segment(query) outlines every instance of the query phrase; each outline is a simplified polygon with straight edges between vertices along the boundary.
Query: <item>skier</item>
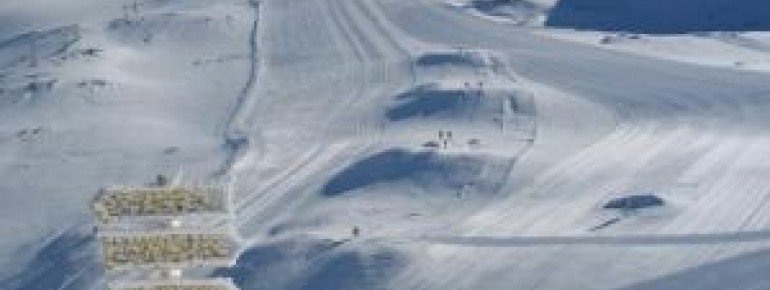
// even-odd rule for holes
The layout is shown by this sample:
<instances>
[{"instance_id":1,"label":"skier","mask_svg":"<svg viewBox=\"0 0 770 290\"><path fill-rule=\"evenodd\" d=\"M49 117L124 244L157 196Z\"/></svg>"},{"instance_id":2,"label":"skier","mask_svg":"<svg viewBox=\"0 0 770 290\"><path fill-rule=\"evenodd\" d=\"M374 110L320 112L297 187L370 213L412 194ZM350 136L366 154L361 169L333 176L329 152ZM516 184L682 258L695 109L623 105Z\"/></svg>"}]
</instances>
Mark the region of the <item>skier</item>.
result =
<instances>
[{"instance_id":1,"label":"skier","mask_svg":"<svg viewBox=\"0 0 770 290\"><path fill-rule=\"evenodd\" d=\"M156 186L161 187L165 187L167 184L168 186L168 179L165 175L159 174L156 177Z\"/></svg>"}]
</instances>

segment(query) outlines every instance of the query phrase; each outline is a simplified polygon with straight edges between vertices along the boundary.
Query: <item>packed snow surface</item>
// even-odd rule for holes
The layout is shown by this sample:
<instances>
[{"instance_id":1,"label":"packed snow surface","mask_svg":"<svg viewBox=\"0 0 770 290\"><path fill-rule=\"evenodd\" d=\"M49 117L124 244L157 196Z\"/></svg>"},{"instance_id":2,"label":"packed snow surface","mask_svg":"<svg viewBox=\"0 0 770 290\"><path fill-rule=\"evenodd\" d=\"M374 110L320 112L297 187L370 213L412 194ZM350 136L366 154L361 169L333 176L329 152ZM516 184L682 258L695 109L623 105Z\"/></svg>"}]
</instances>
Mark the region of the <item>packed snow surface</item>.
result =
<instances>
[{"instance_id":1,"label":"packed snow surface","mask_svg":"<svg viewBox=\"0 0 770 290\"><path fill-rule=\"evenodd\" d=\"M767 5L762 1L710 1L702 8L693 1L656 1L520 0L239 0L43 1L7 0L0 5L0 227L0 289L105 289L89 204L101 186L145 184L161 173L180 183L226 186L232 189L232 210L242 250L234 266L215 269L213 276L230 277L242 289L762 289L770 286L770 178L770 74L770 43ZM644 206L605 208L609 202L645 195Z\"/></svg>"}]
</instances>

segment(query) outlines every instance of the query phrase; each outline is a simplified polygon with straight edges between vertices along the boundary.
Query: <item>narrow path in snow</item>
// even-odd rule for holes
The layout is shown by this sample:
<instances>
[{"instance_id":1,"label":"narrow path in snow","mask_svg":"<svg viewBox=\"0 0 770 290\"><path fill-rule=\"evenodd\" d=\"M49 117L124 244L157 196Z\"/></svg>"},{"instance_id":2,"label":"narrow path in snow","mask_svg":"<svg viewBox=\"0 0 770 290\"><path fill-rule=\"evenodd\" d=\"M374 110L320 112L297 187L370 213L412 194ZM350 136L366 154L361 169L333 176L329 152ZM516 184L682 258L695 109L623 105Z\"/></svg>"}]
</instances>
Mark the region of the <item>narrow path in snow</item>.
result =
<instances>
[{"instance_id":1,"label":"narrow path in snow","mask_svg":"<svg viewBox=\"0 0 770 290\"><path fill-rule=\"evenodd\" d=\"M770 240L770 230L760 230L756 231L749 231L717 233L642 235L594 236L523 236L501 237L477 236L455 237L447 236L423 237L415 240L436 244L478 247L522 247L545 246L574 245L597 245L620 246L659 246L682 245L698 245L732 243L761 242Z\"/></svg>"},{"instance_id":2,"label":"narrow path in snow","mask_svg":"<svg viewBox=\"0 0 770 290\"><path fill-rule=\"evenodd\" d=\"M227 156L221 168L214 173L214 176L222 176L229 172L242 154L248 149L249 143L249 137L238 121L245 110L245 105L248 99L251 95L259 74L260 59L259 55L258 42L260 11L260 2L256 0L252 0L248 3L254 10L254 18L252 27L249 36L249 70L247 80L244 86L236 98L235 104L226 122L224 130L224 142Z\"/></svg>"},{"instance_id":3,"label":"narrow path in snow","mask_svg":"<svg viewBox=\"0 0 770 290\"><path fill-rule=\"evenodd\" d=\"M770 230L758 230L754 231L748 231L713 233L673 234L639 235L569 236L432 236L428 235L417 237L376 237L366 238L362 241L370 242L417 243L424 243L436 245L443 245L469 247L529 247L597 245L614 246L645 246L710 245L732 243L741 243L764 242L770 241Z\"/></svg>"}]
</instances>

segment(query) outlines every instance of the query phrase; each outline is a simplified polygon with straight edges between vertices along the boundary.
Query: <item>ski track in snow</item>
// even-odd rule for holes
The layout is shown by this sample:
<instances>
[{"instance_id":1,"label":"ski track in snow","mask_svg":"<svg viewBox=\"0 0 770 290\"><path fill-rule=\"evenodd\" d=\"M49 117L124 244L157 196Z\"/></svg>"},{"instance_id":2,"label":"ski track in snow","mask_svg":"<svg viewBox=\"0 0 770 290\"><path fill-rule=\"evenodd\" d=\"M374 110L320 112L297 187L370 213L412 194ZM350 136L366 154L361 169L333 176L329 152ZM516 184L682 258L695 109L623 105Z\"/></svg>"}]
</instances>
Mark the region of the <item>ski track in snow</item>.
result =
<instances>
[{"instance_id":1,"label":"ski track in snow","mask_svg":"<svg viewBox=\"0 0 770 290\"><path fill-rule=\"evenodd\" d=\"M666 246L679 245L683 246L696 245L761 242L770 240L770 231L742 231L733 233L714 233L679 235L674 234L666 235L611 236L557 236L487 237L425 237L416 241L424 241L429 243L475 247L527 247L573 245L597 245L620 246Z\"/></svg>"},{"instance_id":2,"label":"ski track in snow","mask_svg":"<svg viewBox=\"0 0 770 290\"><path fill-rule=\"evenodd\" d=\"M253 92L254 87L257 81L261 64L259 53L258 42L260 10L260 2L257 0L250 0L249 4L254 10L254 18L252 27L249 34L248 46L249 48L249 69L246 83L236 98L234 106L225 124L224 133L224 145L226 146L227 154L223 165L215 174L215 176L220 176L229 172L241 156L248 150L250 141L249 137L242 134L247 134L244 129L244 125L238 123L245 111L249 110L246 106Z\"/></svg>"},{"instance_id":3,"label":"ski track in snow","mask_svg":"<svg viewBox=\"0 0 770 290\"><path fill-rule=\"evenodd\" d=\"M319 119L319 124L328 124L326 128L315 129L319 132L334 136L340 129L338 125L348 121L339 118L349 118L349 113L366 104L365 99L391 93L402 85L389 80L394 77L388 72L393 69L389 61L395 58L406 64L409 56L389 35L385 28L378 27L373 31L363 32L360 28L369 26L360 23L377 23L373 15L361 12L367 9L353 1L332 1L325 4L316 4L325 9L319 10L334 16L323 22L326 26L313 28L324 28L340 36L345 41L336 46L339 53L349 53L354 62L342 65L348 68L354 69L350 75L354 77L348 84L353 90L349 95L335 95L343 105L337 105ZM378 140L377 136L373 138L366 131L379 130L377 124L364 124L364 128L357 128L353 134L364 134L364 138L356 138L358 145L347 145L333 144L334 140L325 139L305 141L310 149L273 179L257 181L258 187L238 190L246 193L237 195L235 208L238 224L247 240L260 229L264 229L268 222L275 219L270 214L281 216L277 211L302 201L308 193L303 193L301 188L295 188L302 183L301 179L331 164L341 162L339 155L346 156L357 156L355 148L366 148ZM243 110L243 115L248 115L257 120L268 118L261 115L258 108L253 106ZM237 172L238 175L249 174L250 170L259 170L259 160L251 160L249 164L255 164L243 172ZM262 5L268 9L273 5L295 5L291 4L266 3ZM252 184L248 179L239 178L239 183ZM263 69L266 74L271 74L271 67ZM349 134L351 130L342 130L343 133ZM259 125L258 120L251 124ZM290 25L280 27L292 28ZM267 101L267 97L259 97ZM381 34L382 38L374 37Z\"/></svg>"}]
</instances>

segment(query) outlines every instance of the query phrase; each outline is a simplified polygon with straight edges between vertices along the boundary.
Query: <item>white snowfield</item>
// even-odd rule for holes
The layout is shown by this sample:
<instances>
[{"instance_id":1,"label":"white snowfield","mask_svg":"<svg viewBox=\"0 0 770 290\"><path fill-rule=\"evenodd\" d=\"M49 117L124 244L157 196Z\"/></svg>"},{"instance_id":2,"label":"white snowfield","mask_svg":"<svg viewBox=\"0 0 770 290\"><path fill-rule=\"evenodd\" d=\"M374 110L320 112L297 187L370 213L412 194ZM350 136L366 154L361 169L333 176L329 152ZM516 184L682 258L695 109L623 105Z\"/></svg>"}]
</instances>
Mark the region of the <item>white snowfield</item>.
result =
<instances>
[{"instance_id":1,"label":"white snowfield","mask_svg":"<svg viewBox=\"0 0 770 290\"><path fill-rule=\"evenodd\" d=\"M24 19L10 23L45 23L42 28L23 25L0 42L0 245L0 289L103 289L104 283L95 252L88 202L106 184L143 184L158 174L174 175L185 181L232 186L236 226L244 249L235 266L216 270L216 276L231 277L240 289L765 289L769 287L770 243L770 83L763 67L736 67L731 59L766 58L764 34L748 34L722 41L681 36L664 40L660 50L650 50L648 36L602 45L566 30L555 31L496 22L437 0L285 0L240 1L170 0L129 1L75 20L76 11L63 10L60 20L36 1L27 6L16 0L3 5ZM622 210L602 208L611 199L636 194L653 194L666 202L661 207ZM692 55L669 52L686 49L731 53L715 66ZM89 7L102 1L80 0L76 6ZM744 47L737 52L723 48L724 43Z\"/></svg>"},{"instance_id":2,"label":"white snowfield","mask_svg":"<svg viewBox=\"0 0 770 290\"><path fill-rule=\"evenodd\" d=\"M717 33L698 35L666 35L662 36L630 34L610 34L597 32L564 30L540 30L540 34L558 39L593 45L606 49L638 54L673 61L677 61L708 66L767 72L770 68L770 33L764 32L742 33Z\"/></svg>"}]
</instances>

